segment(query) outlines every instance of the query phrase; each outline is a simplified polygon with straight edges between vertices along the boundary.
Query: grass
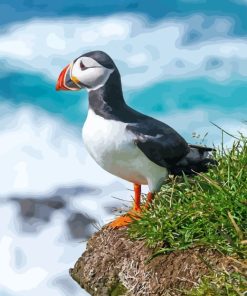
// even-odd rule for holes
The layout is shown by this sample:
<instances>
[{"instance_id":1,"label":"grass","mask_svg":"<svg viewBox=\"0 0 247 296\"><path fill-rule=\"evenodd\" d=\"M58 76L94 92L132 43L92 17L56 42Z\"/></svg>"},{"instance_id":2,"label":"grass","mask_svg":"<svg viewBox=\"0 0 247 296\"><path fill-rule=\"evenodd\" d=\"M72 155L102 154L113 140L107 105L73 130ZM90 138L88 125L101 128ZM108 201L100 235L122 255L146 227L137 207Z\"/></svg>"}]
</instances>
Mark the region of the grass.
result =
<instances>
[{"instance_id":1,"label":"grass","mask_svg":"<svg viewBox=\"0 0 247 296\"><path fill-rule=\"evenodd\" d=\"M128 231L131 238L144 239L150 247L159 246L161 242L164 246L156 251L150 259L160 254L178 250L184 250L196 246L204 246L210 249L215 249L224 254L230 256L235 260L240 260L246 267L247 251L247 138L241 135L241 138L234 142L231 149L224 149L223 145L217 151L214 156L218 162L218 166L210 169L207 173L199 174L192 178L185 176L181 178L171 176L156 197L150 209L144 211L140 220L135 220L130 226ZM234 266L231 272L224 270L211 270L210 274L201 278L198 284L191 290L183 291L183 295L192 296L215 296L232 296L245 295L247 291L247 277Z\"/></svg>"},{"instance_id":2,"label":"grass","mask_svg":"<svg viewBox=\"0 0 247 296\"><path fill-rule=\"evenodd\" d=\"M186 291L183 293L187 296L242 296L246 292L247 282L245 277L237 272L233 272L230 274L222 272L211 274L202 278L200 285L194 288L190 291Z\"/></svg>"},{"instance_id":3,"label":"grass","mask_svg":"<svg viewBox=\"0 0 247 296\"><path fill-rule=\"evenodd\" d=\"M247 138L242 136L239 140L235 141L232 148L219 150L214 154L218 162L218 166L212 168L206 173L198 175L192 178L186 177L185 174L182 178L174 177L170 177L168 181L157 195L150 209L144 211L141 219L133 222L128 231L131 238L140 239L145 239L149 246L157 246L160 242L164 242L164 246L155 255L166 252L186 249L195 246L201 245L216 249L222 253L239 258L247 258Z\"/></svg>"}]
</instances>

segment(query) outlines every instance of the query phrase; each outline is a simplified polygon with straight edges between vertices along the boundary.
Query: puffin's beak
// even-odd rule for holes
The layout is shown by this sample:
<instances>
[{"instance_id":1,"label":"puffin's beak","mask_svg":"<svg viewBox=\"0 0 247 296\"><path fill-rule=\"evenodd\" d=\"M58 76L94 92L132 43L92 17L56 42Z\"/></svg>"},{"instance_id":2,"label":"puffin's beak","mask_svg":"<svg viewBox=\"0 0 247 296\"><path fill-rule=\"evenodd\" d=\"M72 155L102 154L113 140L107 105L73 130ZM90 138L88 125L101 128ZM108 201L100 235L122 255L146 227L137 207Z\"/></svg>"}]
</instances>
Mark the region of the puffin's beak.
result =
<instances>
[{"instance_id":1,"label":"puffin's beak","mask_svg":"<svg viewBox=\"0 0 247 296\"><path fill-rule=\"evenodd\" d=\"M72 91L79 90L82 88L79 83L79 82L76 78L71 75L72 66L73 65L69 64L61 72L57 81L56 88L57 91L62 90L70 90Z\"/></svg>"}]
</instances>

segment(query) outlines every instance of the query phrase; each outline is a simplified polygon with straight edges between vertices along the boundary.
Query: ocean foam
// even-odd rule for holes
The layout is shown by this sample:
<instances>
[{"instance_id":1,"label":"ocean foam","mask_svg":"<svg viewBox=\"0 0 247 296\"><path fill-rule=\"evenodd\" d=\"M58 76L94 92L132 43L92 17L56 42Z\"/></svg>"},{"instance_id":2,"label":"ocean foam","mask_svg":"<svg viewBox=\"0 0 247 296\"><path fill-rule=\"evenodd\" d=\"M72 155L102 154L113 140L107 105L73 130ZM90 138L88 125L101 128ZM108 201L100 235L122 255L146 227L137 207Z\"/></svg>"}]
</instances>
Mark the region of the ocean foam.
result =
<instances>
[{"instance_id":1,"label":"ocean foam","mask_svg":"<svg viewBox=\"0 0 247 296\"><path fill-rule=\"evenodd\" d=\"M17 110L11 107L1 105L0 114L1 114L0 123L0 175L1 191L0 196L31 193L45 193L61 186L84 185L97 186L109 184L117 180L115 177L104 171L93 161L85 150L80 136L72 126L68 126L61 120L55 119L41 111L34 108L23 107Z\"/></svg>"}]
</instances>

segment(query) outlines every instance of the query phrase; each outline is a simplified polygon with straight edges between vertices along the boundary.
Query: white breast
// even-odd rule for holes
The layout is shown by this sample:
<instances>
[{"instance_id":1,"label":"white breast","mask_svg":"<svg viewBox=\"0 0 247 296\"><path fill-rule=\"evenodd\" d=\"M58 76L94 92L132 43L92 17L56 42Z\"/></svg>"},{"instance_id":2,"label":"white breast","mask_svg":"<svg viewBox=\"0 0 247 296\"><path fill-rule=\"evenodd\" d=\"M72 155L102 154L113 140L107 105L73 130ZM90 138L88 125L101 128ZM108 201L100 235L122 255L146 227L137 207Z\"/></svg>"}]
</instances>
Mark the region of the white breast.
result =
<instances>
[{"instance_id":1,"label":"white breast","mask_svg":"<svg viewBox=\"0 0 247 296\"><path fill-rule=\"evenodd\" d=\"M134 135L126 130L126 125L128 124L118 121L105 119L102 117L97 115L90 109L82 132L84 143L89 153L100 166L107 171L117 176L134 183L141 184L148 184L151 191L157 190L168 174L166 168L157 165L148 159L134 143Z\"/></svg>"}]
</instances>

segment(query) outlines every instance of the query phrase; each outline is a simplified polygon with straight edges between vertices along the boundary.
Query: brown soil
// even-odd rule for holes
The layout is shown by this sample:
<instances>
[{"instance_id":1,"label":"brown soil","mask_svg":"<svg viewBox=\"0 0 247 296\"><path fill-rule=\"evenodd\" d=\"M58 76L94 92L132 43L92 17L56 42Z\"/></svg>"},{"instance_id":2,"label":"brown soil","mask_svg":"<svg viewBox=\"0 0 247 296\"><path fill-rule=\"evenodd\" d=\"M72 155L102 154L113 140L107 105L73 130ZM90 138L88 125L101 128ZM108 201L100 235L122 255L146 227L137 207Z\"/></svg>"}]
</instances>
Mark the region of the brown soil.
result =
<instances>
[{"instance_id":1,"label":"brown soil","mask_svg":"<svg viewBox=\"0 0 247 296\"><path fill-rule=\"evenodd\" d=\"M183 295L182 290L191 288L196 285L201 277L215 269L221 269L228 270L232 269L232 260L226 257L214 250L208 250L204 248L196 248L158 256L150 260L148 260L155 250L146 247L144 241L134 241L129 239L126 232L126 228L116 229L109 229L105 226L89 240L87 245L87 249L78 260L75 265L70 271L72 277L78 284L92 295L99 296L114 296L121 295L148 296Z\"/></svg>"}]
</instances>

